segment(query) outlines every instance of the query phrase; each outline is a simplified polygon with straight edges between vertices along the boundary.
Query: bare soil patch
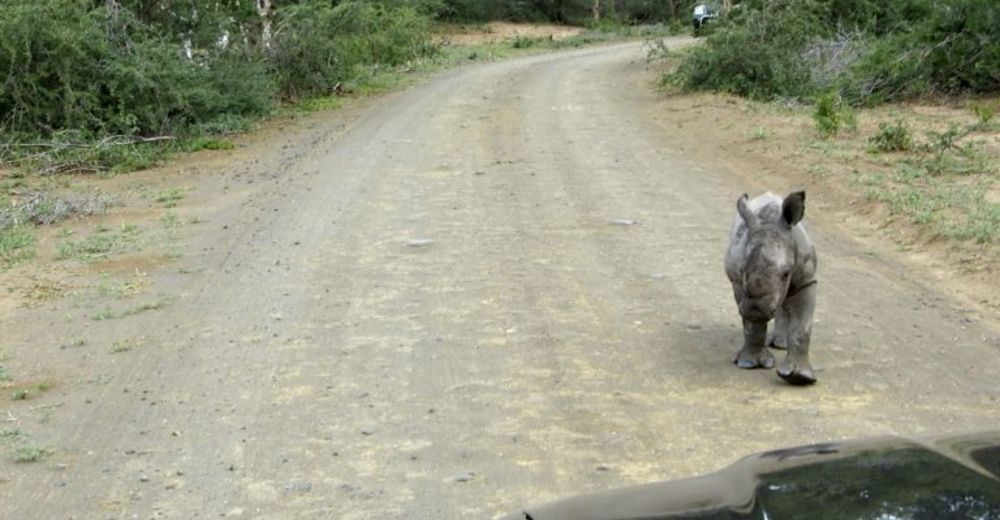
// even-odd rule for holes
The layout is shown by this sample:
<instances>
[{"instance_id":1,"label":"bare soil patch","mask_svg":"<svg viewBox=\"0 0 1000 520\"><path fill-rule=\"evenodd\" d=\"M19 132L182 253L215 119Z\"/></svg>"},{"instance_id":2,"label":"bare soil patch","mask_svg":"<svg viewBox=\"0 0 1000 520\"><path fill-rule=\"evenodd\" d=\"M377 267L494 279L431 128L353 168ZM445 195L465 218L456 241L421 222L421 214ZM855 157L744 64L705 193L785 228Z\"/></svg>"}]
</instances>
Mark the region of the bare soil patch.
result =
<instances>
[{"instance_id":1,"label":"bare soil patch","mask_svg":"<svg viewBox=\"0 0 1000 520\"><path fill-rule=\"evenodd\" d=\"M870 153L869 138L879 132L881 124L904 123L916 141L924 143L953 126L963 128L978 122L973 106L998 104L996 99L962 100L944 104L900 104L856 111L857 129L843 131L831 139L822 139L815 127L811 107L756 102L724 94L676 92L670 88L652 111L658 123L693 156L708 163L723 166L744 177L756 190L782 192L804 187L813 210L836 214L855 238L869 249L898 258L913 269L912 278L923 278L973 306L1000 309L1000 279L997 275L1000 249L995 241L959 240L941 236L928 224L895 210L879 196L894 187L892 178L900 167L916 157L916 152ZM960 175L944 175L930 180L958 190L985 187L985 201L996 203L998 189L996 165L1000 156L1000 129L995 125L962 138L986 167ZM669 63L652 67L648 81L656 84L670 67ZM948 218L946 212L929 216Z\"/></svg>"},{"instance_id":2,"label":"bare soil patch","mask_svg":"<svg viewBox=\"0 0 1000 520\"><path fill-rule=\"evenodd\" d=\"M504 22L491 22L481 25L449 25L441 27L438 31L438 37L442 41L457 45L473 45L513 40L517 38L550 38L554 40L559 40L571 37L582 33L584 29L577 27L548 24L528 24Z\"/></svg>"}]
</instances>

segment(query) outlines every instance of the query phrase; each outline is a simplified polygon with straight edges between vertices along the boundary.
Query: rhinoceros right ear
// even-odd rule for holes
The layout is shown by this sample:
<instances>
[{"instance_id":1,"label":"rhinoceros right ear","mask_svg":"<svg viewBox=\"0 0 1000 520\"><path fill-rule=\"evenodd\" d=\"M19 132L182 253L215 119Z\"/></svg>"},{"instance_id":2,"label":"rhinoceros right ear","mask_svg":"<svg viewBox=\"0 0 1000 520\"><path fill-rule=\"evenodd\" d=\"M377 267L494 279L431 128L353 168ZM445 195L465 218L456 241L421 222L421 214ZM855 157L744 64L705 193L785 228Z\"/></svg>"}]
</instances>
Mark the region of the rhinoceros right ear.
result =
<instances>
[{"instance_id":1,"label":"rhinoceros right ear","mask_svg":"<svg viewBox=\"0 0 1000 520\"><path fill-rule=\"evenodd\" d=\"M805 209L805 191L797 191L788 195L784 200L782 206L782 219L788 227L793 227L803 218Z\"/></svg>"},{"instance_id":2,"label":"rhinoceros right ear","mask_svg":"<svg viewBox=\"0 0 1000 520\"><path fill-rule=\"evenodd\" d=\"M748 194L744 194L737 200L737 211L746 224L748 228L756 227L759 222L757 215L753 213L748 206Z\"/></svg>"}]
</instances>

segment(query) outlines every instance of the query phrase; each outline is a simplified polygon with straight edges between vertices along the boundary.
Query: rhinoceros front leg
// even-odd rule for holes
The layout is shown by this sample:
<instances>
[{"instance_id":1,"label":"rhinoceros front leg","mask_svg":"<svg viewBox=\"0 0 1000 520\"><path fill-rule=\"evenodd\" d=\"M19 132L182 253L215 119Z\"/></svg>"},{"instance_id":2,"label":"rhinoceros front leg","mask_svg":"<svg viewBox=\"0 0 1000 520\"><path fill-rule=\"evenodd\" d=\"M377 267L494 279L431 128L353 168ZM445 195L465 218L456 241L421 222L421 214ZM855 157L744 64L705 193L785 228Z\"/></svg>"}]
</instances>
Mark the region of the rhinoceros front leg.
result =
<instances>
[{"instance_id":1,"label":"rhinoceros front leg","mask_svg":"<svg viewBox=\"0 0 1000 520\"><path fill-rule=\"evenodd\" d=\"M815 307L816 287L814 283L799 290L784 301L783 308L787 320L785 330L788 351L786 356L777 371L779 376L790 384L805 385L815 383L817 379L809 362L809 352L813 315Z\"/></svg>"},{"instance_id":2,"label":"rhinoceros front leg","mask_svg":"<svg viewBox=\"0 0 1000 520\"><path fill-rule=\"evenodd\" d=\"M733 361L739 368L747 369L760 368L772 368L775 361L773 355L766 349L765 345L767 326L767 321L751 321L743 318L744 338L744 344L741 350L738 352Z\"/></svg>"}]
</instances>

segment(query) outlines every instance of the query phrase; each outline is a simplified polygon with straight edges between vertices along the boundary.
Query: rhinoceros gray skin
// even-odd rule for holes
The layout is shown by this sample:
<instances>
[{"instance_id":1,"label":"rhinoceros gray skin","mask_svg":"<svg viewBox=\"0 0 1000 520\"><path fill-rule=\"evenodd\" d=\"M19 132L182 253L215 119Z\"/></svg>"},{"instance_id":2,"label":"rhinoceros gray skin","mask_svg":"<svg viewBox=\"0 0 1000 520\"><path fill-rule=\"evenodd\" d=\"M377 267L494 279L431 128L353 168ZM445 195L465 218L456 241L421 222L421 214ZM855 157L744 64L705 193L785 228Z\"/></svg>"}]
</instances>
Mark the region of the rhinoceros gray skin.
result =
<instances>
[{"instance_id":1,"label":"rhinoceros gray skin","mask_svg":"<svg viewBox=\"0 0 1000 520\"><path fill-rule=\"evenodd\" d=\"M808 358L816 294L816 277L817 259L814 247L802 222L805 208L805 191L790 193L785 199L768 192L751 200L744 194L738 201L725 260L725 269L732 286L743 324L744 344L733 360L739 368L773 368L775 360L766 346L789 349L777 372L780 377L791 384L811 384L817 381ZM775 320L773 335L767 338L767 324L771 319Z\"/></svg>"}]
</instances>

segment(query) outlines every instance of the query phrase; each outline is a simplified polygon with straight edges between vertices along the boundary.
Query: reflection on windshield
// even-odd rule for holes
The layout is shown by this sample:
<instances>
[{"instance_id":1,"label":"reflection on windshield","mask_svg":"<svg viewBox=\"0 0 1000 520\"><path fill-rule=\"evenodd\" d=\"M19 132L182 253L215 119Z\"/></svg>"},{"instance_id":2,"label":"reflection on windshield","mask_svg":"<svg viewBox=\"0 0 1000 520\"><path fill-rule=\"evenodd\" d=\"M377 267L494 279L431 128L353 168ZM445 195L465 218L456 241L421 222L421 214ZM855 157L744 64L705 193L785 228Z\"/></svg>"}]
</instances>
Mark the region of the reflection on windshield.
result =
<instances>
[{"instance_id":1,"label":"reflection on windshield","mask_svg":"<svg viewBox=\"0 0 1000 520\"><path fill-rule=\"evenodd\" d=\"M934 452L915 447L894 451L868 451L846 458L813 465L806 465L763 475L757 490L756 518L801 518L807 511L811 519L917 520L964 519L1000 520L1000 482ZM973 460L990 459L995 467L1000 457L1000 447L973 453ZM820 505L824 507L805 511L810 505Z\"/></svg>"}]
</instances>

